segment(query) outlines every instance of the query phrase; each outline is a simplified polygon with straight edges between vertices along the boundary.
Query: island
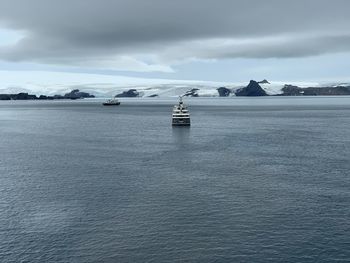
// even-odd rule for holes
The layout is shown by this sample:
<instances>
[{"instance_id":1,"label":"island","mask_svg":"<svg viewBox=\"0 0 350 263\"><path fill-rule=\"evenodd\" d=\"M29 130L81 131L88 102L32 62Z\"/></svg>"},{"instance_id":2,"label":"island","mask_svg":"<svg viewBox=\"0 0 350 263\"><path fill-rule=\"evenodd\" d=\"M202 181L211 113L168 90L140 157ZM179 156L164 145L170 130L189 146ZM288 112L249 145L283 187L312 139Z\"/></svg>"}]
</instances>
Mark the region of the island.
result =
<instances>
[{"instance_id":1,"label":"island","mask_svg":"<svg viewBox=\"0 0 350 263\"><path fill-rule=\"evenodd\" d=\"M94 98L95 96L86 92L82 92L78 89L75 89L70 92L63 95L55 95L51 96L43 95L39 95L39 96L26 93L22 92L23 93L13 94L0 94L0 100L57 100L68 99L72 100L88 98Z\"/></svg>"}]
</instances>

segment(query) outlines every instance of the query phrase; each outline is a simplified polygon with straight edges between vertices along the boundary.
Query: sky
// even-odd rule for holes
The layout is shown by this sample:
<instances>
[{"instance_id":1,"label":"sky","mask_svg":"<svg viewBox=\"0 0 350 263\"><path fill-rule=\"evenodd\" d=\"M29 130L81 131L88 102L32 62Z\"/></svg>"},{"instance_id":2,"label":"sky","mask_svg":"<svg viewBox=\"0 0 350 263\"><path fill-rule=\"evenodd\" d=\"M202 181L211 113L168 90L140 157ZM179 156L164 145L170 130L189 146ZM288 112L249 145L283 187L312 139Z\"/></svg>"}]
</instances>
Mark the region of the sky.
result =
<instances>
[{"instance_id":1,"label":"sky","mask_svg":"<svg viewBox=\"0 0 350 263\"><path fill-rule=\"evenodd\" d=\"M349 81L350 55L350 1L344 0L175 0L0 0L0 71L30 72L34 71L53 72L65 72L75 74L113 75L157 79L198 80L224 82L237 82L266 79L278 81Z\"/></svg>"}]
</instances>

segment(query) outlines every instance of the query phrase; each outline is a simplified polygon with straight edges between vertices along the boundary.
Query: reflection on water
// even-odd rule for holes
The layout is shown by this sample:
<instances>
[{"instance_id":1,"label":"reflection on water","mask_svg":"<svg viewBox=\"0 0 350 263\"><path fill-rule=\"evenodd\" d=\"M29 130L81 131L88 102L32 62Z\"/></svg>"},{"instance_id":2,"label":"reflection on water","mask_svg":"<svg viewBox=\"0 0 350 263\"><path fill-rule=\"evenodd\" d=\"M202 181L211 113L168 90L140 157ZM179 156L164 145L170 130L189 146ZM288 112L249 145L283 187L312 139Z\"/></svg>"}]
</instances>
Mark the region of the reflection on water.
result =
<instances>
[{"instance_id":1,"label":"reflection on water","mask_svg":"<svg viewBox=\"0 0 350 263\"><path fill-rule=\"evenodd\" d=\"M172 129L172 136L174 141L177 145L182 146L188 145L190 138L190 130L191 132L190 126L173 126Z\"/></svg>"}]
</instances>

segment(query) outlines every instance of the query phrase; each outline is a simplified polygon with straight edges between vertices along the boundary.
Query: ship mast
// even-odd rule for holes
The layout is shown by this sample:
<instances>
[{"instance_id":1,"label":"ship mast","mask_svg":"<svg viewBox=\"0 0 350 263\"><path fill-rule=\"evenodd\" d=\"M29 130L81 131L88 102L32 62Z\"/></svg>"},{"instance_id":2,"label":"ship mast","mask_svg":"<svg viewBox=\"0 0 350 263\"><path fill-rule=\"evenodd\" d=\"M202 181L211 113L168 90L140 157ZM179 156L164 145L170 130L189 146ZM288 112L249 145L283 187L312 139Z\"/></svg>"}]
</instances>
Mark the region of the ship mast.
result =
<instances>
[{"instance_id":1,"label":"ship mast","mask_svg":"<svg viewBox=\"0 0 350 263\"><path fill-rule=\"evenodd\" d=\"M182 99L184 95L180 95L179 98L179 104L182 108L183 103L183 100Z\"/></svg>"}]
</instances>

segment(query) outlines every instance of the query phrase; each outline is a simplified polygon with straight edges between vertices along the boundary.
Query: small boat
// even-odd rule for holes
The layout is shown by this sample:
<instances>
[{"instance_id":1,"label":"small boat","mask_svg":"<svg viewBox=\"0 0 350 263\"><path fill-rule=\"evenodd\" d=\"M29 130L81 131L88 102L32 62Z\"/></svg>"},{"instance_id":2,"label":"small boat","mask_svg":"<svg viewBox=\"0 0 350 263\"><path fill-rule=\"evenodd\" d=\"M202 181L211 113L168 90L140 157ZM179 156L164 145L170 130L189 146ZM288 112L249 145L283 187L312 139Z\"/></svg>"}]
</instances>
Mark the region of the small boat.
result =
<instances>
[{"instance_id":1,"label":"small boat","mask_svg":"<svg viewBox=\"0 0 350 263\"><path fill-rule=\"evenodd\" d=\"M190 126L190 115L187 107L183 104L182 97L181 95L179 98L179 103L176 105L174 105L172 116L172 125L175 126Z\"/></svg>"},{"instance_id":2,"label":"small boat","mask_svg":"<svg viewBox=\"0 0 350 263\"><path fill-rule=\"evenodd\" d=\"M103 105L106 106L113 106L120 105L120 101L119 101L115 98L111 98L113 99L110 99L104 102Z\"/></svg>"}]
</instances>

